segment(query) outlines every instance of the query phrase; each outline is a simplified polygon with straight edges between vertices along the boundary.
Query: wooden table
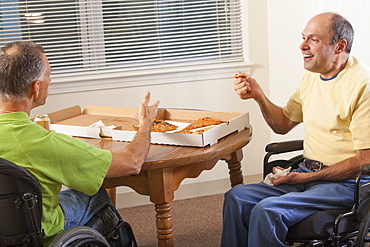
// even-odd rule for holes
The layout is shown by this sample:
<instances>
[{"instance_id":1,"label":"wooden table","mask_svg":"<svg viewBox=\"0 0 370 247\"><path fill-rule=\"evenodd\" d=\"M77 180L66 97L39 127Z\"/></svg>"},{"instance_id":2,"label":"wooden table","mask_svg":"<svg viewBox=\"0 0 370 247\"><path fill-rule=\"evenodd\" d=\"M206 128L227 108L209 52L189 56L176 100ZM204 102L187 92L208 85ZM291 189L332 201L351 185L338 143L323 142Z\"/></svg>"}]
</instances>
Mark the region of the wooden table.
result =
<instances>
[{"instance_id":1,"label":"wooden table","mask_svg":"<svg viewBox=\"0 0 370 247\"><path fill-rule=\"evenodd\" d=\"M195 178L199 176L202 171L212 169L219 160L223 160L227 162L229 170L231 186L243 183L243 179L240 162L243 157L242 148L250 142L252 133L251 128L245 128L244 130L233 133L219 140L217 144L201 148L197 147L188 147L164 145L151 145L149 153L139 175L105 179L103 186L105 188L115 188L118 186L128 186L135 190L138 194L150 196L150 201L155 203L158 246L174 246L173 237L171 211L171 203L174 198L174 192L185 178ZM80 138L84 141L99 148L110 150L113 152L121 152L129 144L125 142L112 141L111 139L96 139ZM115 189L112 189L110 195L115 204Z\"/></svg>"}]
</instances>

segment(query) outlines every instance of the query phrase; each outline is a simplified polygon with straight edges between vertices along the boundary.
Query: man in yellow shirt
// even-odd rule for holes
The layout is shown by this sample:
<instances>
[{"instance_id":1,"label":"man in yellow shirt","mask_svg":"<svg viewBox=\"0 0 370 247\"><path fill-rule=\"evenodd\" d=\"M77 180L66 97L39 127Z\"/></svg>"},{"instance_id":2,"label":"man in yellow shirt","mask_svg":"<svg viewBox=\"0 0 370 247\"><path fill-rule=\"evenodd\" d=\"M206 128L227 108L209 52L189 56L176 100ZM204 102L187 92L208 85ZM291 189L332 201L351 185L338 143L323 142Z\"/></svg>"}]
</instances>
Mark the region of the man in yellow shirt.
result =
<instances>
[{"instance_id":1,"label":"man in yellow shirt","mask_svg":"<svg viewBox=\"0 0 370 247\"><path fill-rule=\"evenodd\" d=\"M235 80L235 90L241 99L253 99L257 102L266 121L275 133L285 134L301 122L305 123L304 154L305 159L298 169L285 176L272 180L273 186L262 183L236 186L225 194L224 211L224 225L221 246L279 247L288 246L284 242L289 227L319 210L350 208L353 202L353 181L363 165L370 163L370 69L350 55L354 34L351 24L342 16L332 13L323 13L312 18L307 24L302 34L301 49L306 72L298 89L283 108L277 106L267 99L260 86L254 78L239 78ZM309 164L314 160L322 163L321 169L313 169Z\"/></svg>"}]
</instances>

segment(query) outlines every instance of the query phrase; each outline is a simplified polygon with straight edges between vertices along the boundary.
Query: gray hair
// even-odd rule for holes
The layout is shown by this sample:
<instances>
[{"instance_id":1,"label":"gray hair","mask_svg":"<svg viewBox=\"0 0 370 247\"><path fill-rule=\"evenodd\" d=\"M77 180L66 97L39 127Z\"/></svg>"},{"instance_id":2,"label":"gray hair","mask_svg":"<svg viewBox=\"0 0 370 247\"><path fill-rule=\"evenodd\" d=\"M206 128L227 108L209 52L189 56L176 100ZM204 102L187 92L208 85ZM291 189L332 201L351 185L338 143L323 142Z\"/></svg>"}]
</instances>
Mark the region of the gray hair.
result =
<instances>
[{"instance_id":1,"label":"gray hair","mask_svg":"<svg viewBox=\"0 0 370 247\"><path fill-rule=\"evenodd\" d=\"M3 100L10 101L21 101L27 94L33 82L38 80L42 82L47 66L42 56L45 52L42 46L30 41L16 41L7 44L0 50L0 96Z\"/></svg>"},{"instance_id":2,"label":"gray hair","mask_svg":"<svg viewBox=\"0 0 370 247\"><path fill-rule=\"evenodd\" d=\"M331 44L333 45L344 38L347 41L346 52L350 54L354 38L354 31L352 26L350 22L346 19L340 15L335 13L331 13L333 14L331 28L332 35L332 40Z\"/></svg>"}]
</instances>

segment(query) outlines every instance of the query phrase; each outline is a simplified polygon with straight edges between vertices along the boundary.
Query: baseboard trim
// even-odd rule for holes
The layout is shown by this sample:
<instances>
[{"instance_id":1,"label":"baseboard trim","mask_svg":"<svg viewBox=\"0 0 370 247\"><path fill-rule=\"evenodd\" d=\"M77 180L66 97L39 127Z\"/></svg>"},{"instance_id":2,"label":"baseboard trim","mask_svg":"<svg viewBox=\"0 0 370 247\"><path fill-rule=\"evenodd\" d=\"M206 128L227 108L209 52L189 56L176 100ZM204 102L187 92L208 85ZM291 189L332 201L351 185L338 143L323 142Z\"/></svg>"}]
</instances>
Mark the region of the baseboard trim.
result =
<instances>
[{"instance_id":1,"label":"baseboard trim","mask_svg":"<svg viewBox=\"0 0 370 247\"><path fill-rule=\"evenodd\" d=\"M175 191L175 200L179 200L198 197L203 196L211 195L220 194L224 193L230 189L230 182L228 178L224 178L226 179L221 179L209 181L193 183L189 183L181 185L177 191ZM138 194L134 191L128 191L124 192L118 192L116 199L116 208L126 208L144 205L153 204L150 201L148 196L143 196ZM262 178L262 174L255 174L253 175L248 175L244 176L244 184L260 182Z\"/></svg>"}]
</instances>

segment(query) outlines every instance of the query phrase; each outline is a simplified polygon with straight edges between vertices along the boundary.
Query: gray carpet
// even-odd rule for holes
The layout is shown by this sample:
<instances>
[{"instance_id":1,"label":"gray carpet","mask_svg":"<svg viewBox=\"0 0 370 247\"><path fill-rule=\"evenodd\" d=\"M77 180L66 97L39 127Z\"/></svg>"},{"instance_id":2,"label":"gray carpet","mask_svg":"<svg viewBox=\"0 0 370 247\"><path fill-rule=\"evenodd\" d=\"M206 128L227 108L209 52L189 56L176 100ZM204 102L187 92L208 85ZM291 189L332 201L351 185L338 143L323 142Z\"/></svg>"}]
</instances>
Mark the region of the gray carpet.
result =
<instances>
[{"instance_id":1,"label":"gray carpet","mask_svg":"<svg viewBox=\"0 0 370 247\"><path fill-rule=\"evenodd\" d=\"M171 203L172 207L172 218L174 238L174 245L181 247L208 247L219 246L222 226L222 216L223 194L219 195L214 195L176 201ZM155 221L155 212L154 205L145 205L136 207L121 209L118 210L122 217L129 222L132 227L139 247L152 247L157 246L156 228Z\"/></svg>"}]
</instances>

